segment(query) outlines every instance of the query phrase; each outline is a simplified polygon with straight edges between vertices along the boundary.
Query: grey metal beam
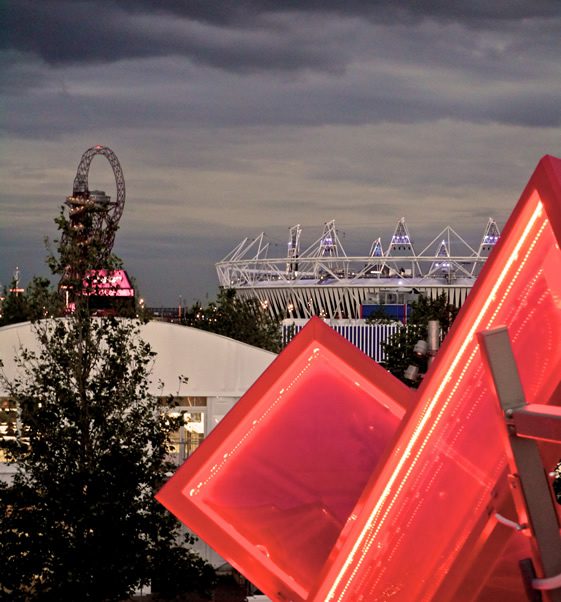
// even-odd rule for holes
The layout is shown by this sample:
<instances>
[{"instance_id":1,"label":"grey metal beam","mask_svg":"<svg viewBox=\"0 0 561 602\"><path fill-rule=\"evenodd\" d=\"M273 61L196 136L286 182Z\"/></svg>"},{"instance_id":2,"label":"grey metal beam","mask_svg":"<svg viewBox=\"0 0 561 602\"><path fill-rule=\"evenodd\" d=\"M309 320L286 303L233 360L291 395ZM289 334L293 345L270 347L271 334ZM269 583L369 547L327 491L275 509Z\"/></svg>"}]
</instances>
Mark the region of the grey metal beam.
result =
<instances>
[{"instance_id":1,"label":"grey metal beam","mask_svg":"<svg viewBox=\"0 0 561 602\"><path fill-rule=\"evenodd\" d=\"M539 577L550 578L561 575L561 540L557 518L546 474L536 440L518 437L512 418L514 414L523 415L519 412L527 407L507 328L501 327L478 334L482 353L493 380L498 399L506 420L512 454L508 454L514 482L518 481L527 515L519 517L521 523L528 521L537 551L538 572L542 573ZM561 602L561 589L557 588L544 592L551 602Z\"/></svg>"}]
</instances>

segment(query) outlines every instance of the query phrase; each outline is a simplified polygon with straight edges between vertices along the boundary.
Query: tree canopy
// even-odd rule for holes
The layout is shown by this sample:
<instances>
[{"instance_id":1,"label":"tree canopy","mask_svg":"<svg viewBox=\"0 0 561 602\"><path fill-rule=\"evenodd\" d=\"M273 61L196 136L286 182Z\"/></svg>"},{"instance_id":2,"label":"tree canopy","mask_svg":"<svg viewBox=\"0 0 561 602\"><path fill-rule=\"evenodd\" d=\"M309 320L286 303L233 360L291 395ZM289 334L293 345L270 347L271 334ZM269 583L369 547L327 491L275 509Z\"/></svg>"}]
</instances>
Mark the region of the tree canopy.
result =
<instances>
[{"instance_id":1,"label":"tree canopy","mask_svg":"<svg viewBox=\"0 0 561 602\"><path fill-rule=\"evenodd\" d=\"M234 289L220 289L216 302L211 302L204 308L199 302L187 309L182 319L182 324L216 333L274 352L279 352L281 348L281 334L279 321L274 319L267 310L263 309L257 299L241 300Z\"/></svg>"},{"instance_id":2,"label":"tree canopy","mask_svg":"<svg viewBox=\"0 0 561 602\"><path fill-rule=\"evenodd\" d=\"M59 316L63 314L63 305L62 300L55 288L51 286L49 279L42 277L34 276L26 290L22 292L16 290L15 282L5 289L0 308L0 326L29 321L35 321L44 318Z\"/></svg>"},{"instance_id":3,"label":"tree canopy","mask_svg":"<svg viewBox=\"0 0 561 602\"><path fill-rule=\"evenodd\" d=\"M442 339L445 336L452 324L459 310L449 303L446 294L443 293L434 299L421 295L412 305L412 313L407 325L402 326L387 342L383 343L383 349L385 358L382 365L395 376L410 386L418 386L418 382L413 384L404 377L404 372L411 362L413 357L413 347L419 339L426 339L428 332L428 321L433 320L439 320Z\"/></svg>"},{"instance_id":4,"label":"tree canopy","mask_svg":"<svg viewBox=\"0 0 561 602\"><path fill-rule=\"evenodd\" d=\"M93 316L89 306L93 269L113 269L116 261L111 257L99 264L94 248L77 244L63 216L58 223L63 233L58 254L50 259L54 274L63 277L65 285L70 287L75 309L64 318L37 321L33 326L39 345L37 351L22 349L17 356L19 371L15 379L2 382L19 411L19 427L14 437L2 443L9 460L15 464L16 472L11 484L0 483L0 597L15 600L124 600L139 586L151 582L161 594L172 596L179 591L210 588L214 570L182 544L179 523L152 497L174 468L169 461L170 434L178 425L162 408L159 399L150 393L149 375L155 352L140 338L140 320Z\"/></svg>"}]
</instances>

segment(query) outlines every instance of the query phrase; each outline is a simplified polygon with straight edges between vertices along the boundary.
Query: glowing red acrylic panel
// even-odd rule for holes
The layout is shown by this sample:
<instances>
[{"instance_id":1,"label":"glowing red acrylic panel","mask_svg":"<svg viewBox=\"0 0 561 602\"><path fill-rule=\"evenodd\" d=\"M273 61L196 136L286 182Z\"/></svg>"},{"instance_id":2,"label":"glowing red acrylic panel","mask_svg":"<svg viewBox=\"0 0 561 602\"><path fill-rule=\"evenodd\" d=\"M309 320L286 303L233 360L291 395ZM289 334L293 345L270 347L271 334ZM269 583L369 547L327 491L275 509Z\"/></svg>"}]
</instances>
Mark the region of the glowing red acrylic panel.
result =
<instances>
[{"instance_id":1,"label":"glowing red acrylic panel","mask_svg":"<svg viewBox=\"0 0 561 602\"><path fill-rule=\"evenodd\" d=\"M544 156L533 175L494 250L420 390L416 405L403 423L393 452L371 481L341 535L317 587L308 599L318 602L368 600L416 601L427 600L462 600L461 581L470 570L468 547L481 545L481 539L473 536L487 531L494 516L487 509L494 504L494 489L506 470L506 431L490 381L485 372L475 333L500 325L507 325L528 403L548 403L561 381L561 255L559 244L561 229L561 160Z\"/></svg>"},{"instance_id":2,"label":"glowing red acrylic panel","mask_svg":"<svg viewBox=\"0 0 561 602\"><path fill-rule=\"evenodd\" d=\"M318 587L318 578L341 531L376 467L391 447L399 424L413 397L411 391L318 319L314 318L272 364L161 491L157 498L213 548L267 594L275 599L308 600L310 590Z\"/></svg>"}]
</instances>

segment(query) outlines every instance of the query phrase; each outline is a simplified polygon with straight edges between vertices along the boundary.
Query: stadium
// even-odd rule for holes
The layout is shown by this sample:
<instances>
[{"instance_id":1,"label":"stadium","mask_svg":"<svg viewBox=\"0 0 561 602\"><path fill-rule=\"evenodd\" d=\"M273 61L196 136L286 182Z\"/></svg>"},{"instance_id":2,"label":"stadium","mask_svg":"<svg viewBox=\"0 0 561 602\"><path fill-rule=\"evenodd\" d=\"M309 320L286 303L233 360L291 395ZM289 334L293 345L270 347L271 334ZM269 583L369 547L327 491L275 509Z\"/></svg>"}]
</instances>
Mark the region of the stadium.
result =
<instances>
[{"instance_id":1,"label":"stadium","mask_svg":"<svg viewBox=\"0 0 561 602\"><path fill-rule=\"evenodd\" d=\"M305 319L315 315L332 320L354 320L365 318L381 309L390 317L406 323L411 301L421 294L433 298L445 293L450 303L458 307L462 305L471 289L484 262L501 235L494 219L489 218L477 248L472 248L452 227L447 226L420 252L415 251L405 218L398 221L388 246L384 249L381 238L374 240L367 256L348 256L339 238L334 220L325 223L321 237L301 251L302 228L299 224L290 228L286 256L270 257L270 244L263 233L253 239L244 239L225 257L216 264L219 283L223 288L234 288L241 299L258 299L262 306L277 318L294 320Z\"/></svg>"}]
</instances>

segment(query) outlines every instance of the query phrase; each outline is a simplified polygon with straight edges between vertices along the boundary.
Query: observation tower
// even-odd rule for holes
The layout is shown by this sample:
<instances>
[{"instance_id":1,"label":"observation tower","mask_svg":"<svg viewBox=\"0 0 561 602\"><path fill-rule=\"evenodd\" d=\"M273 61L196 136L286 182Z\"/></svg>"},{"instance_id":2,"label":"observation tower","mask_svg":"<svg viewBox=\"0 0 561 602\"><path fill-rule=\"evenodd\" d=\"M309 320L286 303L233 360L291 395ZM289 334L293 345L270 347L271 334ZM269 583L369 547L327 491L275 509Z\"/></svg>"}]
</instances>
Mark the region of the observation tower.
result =
<instances>
[{"instance_id":1,"label":"observation tower","mask_svg":"<svg viewBox=\"0 0 561 602\"><path fill-rule=\"evenodd\" d=\"M111 253L119 221L123 213L125 201L125 182L121 166L117 157L110 148L101 145L97 145L85 151L81 158L74 181L72 194L66 198L65 204L68 208L68 215L70 223L70 231L63 234L62 243L63 249L70 236L79 249L88 249L93 252L99 265L103 265ZM134 291L125 270L114 270L98 269L86 274L94 291L89 296L90 308L99 311L113 313L115 309L134 305ZM102 190L90 190L88 178L92 160L98 155L105 157L113 170L116 187L116 196L114 200ZM67 284L78 276L76 266L69 263L59 285L60 289L66 289L67 305L71 305L71 287Z\"/></svg>"},{"instance_id":2,"label":"observation tower","mask_svg":"<svg viewBox=\"0 0 561 602\"><path fill-rule=\"evenodd\" d=\"M111 251L118 225L124 209L125 199L125 182L120 164L114 152L106 146L97 145L85 151L81 158L74 181L72 194L66 199L65 203L69 209L69 217L73 232L80 245L91 245L95 243L103 259L107 258ZM88 181L89 171L93 158L98 155L102 155L107 159L114 173L117 194L114 202L104 191L90 190Z\"/></svg>"}]
</instances>

